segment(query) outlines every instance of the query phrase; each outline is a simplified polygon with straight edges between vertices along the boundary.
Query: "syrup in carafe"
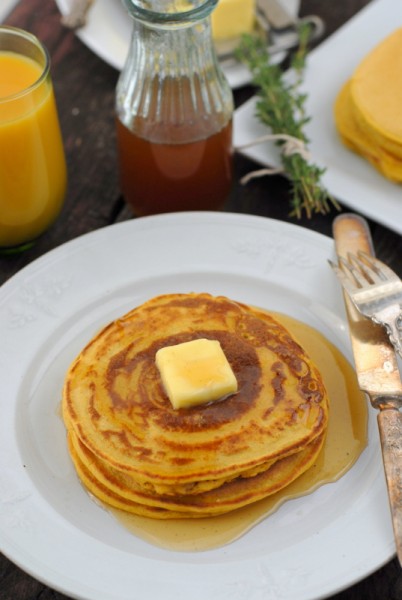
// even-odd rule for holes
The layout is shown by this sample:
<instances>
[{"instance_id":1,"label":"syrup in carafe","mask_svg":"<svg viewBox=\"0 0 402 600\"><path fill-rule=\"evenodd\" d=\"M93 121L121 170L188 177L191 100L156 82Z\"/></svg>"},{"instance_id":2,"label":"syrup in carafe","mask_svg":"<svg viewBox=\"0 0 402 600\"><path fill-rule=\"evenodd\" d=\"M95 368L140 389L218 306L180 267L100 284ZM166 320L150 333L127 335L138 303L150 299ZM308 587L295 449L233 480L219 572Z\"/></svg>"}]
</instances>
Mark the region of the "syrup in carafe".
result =
<instances>
[{"instance_id":1,"label":"syrup in carafe","mask_svg":"<svg viewBox=\"0 0 402 600\"><path fill-rule=\"evenodd\" d=\"M231 188L232 176L232 125L233 103L232 92L217 59L211 33L210 13L216 5L216 0L189 0L185 3L174 0L124 0L125 5L134 22L132 39L126 62L118 81L116 92L116 122L120 177L123 196L136 215L187 210L217 210L222 208Z\"/></svg>"}]
</instances>

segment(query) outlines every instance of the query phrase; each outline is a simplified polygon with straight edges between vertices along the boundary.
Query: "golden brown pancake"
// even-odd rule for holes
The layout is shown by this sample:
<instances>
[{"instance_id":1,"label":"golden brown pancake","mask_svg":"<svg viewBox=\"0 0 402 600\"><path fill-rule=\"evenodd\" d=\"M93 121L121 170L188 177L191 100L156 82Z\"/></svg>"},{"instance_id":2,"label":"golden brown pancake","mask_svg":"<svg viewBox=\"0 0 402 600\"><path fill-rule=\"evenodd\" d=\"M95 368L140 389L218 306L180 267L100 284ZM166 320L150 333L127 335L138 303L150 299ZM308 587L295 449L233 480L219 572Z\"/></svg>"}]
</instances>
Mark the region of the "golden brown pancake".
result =
<instances>
[{"instance_id":1,"label":"golden brown pancake","mask_svg":"<svg viewBox=\"0 0 402 600\"><path fill-rule=\"evenodd\" d=\"M272 464L265 470L253 476L240 476L223 484L218 488L196 494L168 495L153 494L143 489L130 475L117 471L93 455L77 438L70 434L69 439L70 454L80 478L89 491L99 499L110 506L143 516L157 516L157 518L198 518L222 514L262 499L283 489L309 468L313 464L321 450L325 438L324 434L317 438L301 451L279 460Z\"/></svg>"},{"instance_id":2,"label":"golden brown pancake","mask_svg":"<svg viewBox=\"0 0 402 600\"><path fill-rule=\"evenodd\" d=\"M402 122L401 118L402 92L402 27L387 37L366 56L357 67L352 76L339 92L334 109L336 126L342 140L345 145L365 158L388 179L397 182L402 182Z\"/></svg>"},{"instance_id":3,"label":"golden brown pancake","mask_svg":"<svg viewBox=\"0 0 402 600\"><path fill-rule=\"evenodd\" d=\"M401 117L402 95L402 28L399 28L377 45L361 62L356 69L351 80L351 95L353 104L356 108L355 113L359 123L368 133L371 137L391 153L402 160L402 121Z\"/></svg>"},{"instance_id":4,"label":"golden brown pancake","mask_svg":"<svg viewBox=\"0 0 402 600\"><path fill-rule=\"evenodd\" d=\"M339 133L344 144L352 150L364 157L378 170L386 177L391 180L397 182L402 181L402 159L393 155L377 141L372 140L368 133L361 129L355 115L355 109L352 102L350 90L352 82L348 81L341 90L336 100L334 110L335 122Z\"/></svg>"},{"instance_id":5,"label":"golden brown pancake","mask_svg":"<svg viewBox=\"0 0 402 600\"><path fill-rule=\"evenodd\" d=\"M196 513L200 516L227 511L259 498L288 483L308 468L320 450L328 419L328 398L319 373L307 355L286 329L267 313L227 299L206 294L171 294L154 298L111 323L95 336L74 361L67 374L63 394L63 415L69 434L70 450L79 475L95 495L116 507L116 502L133 503L134 511L144 514L144 506L153 514ZM174 410L165 392L154 360L157 349L198 338L218 340L238 380L238 392L223 400L195 407Z\"/></svg>"}]
</instances>

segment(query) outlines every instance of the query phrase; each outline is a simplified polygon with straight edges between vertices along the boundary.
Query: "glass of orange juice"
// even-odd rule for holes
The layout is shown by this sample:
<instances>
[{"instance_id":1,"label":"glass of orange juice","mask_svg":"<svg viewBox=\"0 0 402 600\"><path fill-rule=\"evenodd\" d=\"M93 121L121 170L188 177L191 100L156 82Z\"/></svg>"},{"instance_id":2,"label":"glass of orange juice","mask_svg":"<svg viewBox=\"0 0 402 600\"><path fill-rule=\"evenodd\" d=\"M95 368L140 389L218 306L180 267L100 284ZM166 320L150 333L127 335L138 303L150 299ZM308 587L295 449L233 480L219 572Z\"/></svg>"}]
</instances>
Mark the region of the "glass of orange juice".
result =
<instances>
[{"instance_id":1,"label":"glass of orange juice","mask_svg":"<svg viewBox=\"0 0 402 600\"><path fill-rule=\"evenodd\" d=\"M59 214L65 197L67 177L65 155L52 85L48 52L36 37L25 31L12 27L0 26L0 253L8 253L24 249L32 245L36 238L48 228Z\"/></svg>"}]
</instances>

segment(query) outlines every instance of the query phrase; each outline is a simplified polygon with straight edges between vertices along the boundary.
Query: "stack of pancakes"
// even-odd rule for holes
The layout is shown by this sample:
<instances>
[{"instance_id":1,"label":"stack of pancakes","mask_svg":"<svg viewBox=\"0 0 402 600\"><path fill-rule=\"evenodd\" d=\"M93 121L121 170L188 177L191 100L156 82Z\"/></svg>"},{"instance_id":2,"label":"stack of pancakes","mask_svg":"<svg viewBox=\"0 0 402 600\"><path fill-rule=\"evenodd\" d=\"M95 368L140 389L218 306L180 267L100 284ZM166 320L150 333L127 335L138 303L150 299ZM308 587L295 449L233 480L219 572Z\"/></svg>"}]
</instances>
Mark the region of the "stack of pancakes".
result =
<instances>
[{"instance_id":1,"label":"stack of pancakes","mask_svg":"<svg viewBox=\"0 0 402 600\"><path fill-rule=\"evenodd\" d=\"M335 122L340 135L345 145L364 157L386 177L395 182L402 182L402 118L401 114L402 98L402 29L398 29L366 56L340 91L335 104Z\"/></svg>"},{"instance_id":2,"label":"stack of pancakes","mask_svg":"<svg viewBox=\"0 0 402 600\"><path fill-rule=\"evenodd\" d=\"M284 488L313 464L323 445L328 419L328 399L320 374L309 358L287 330L267 313L222 297L214 297L207 294L171 294L154 298L108 325L85 347L70 367L66 377L63 396L63 416L68 432L69 450L78 474L87 489L105 504L136 514L158 518L204 517L227 512L263 498ZM155 354L161 348L199 338L218 340L237 379L239 392L221 400L185 409L174 409L165 392L155 361Z\"/></svg>"}]
</instances>

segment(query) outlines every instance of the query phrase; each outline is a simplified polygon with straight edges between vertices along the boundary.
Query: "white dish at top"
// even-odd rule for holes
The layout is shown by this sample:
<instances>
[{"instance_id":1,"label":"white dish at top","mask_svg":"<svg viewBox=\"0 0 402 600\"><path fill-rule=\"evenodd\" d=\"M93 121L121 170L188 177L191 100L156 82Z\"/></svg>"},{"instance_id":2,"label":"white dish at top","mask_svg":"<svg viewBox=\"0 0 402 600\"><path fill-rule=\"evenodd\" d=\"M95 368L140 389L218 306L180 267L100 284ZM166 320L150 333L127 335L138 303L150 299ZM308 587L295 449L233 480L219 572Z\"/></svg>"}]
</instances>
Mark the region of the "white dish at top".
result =
<instances>
[{"instance_id":1,"label":"white dish at top","mask_svg":"<svg viewBox=\"0 0 402 600\"><path fill-rule=\"evenodd\" d=\"M106 62L120 71L125 61L130 41L132 26L132 21L120 0L95 0L88 14L87 24L76 32L78 37L96 54ZM238 63L222 66L229 83L233 89L249 83L250 75L246 67ZM300 0L281 0L283 4L292 15L298 15ZM73 4L73 0L55 0L62 14L66 14Z\"/></svg>"},{"instance_id":2,"label":"white dish at top","mask_svg":"<svg viewBox=\"0 0 402 600\"><path fill-rule=\"evenodd\" d=\"M307 95L306 110L311 119L305 128L313 161L327 169L323 179L324 184L332 195L345 205L402 234L402 187L385 179L365 160L347 149L340 140L335 129L333 114L333 107L335 99L344 82L351 76L355 68L367 53L386 36L402 24L402 3L391 0L374 0L370 4L312 52L308 59L303 88ZM236 111L234 121L234 146L241 146L267 133L267 129L257 121L254 112L255 100L251 99ZM280 165L280 159L277 149L271 141L242 151L247 156L264 165Z\"/></svg>"},{"instance_id":3,"label":"white dish at top","mask_svg":"<svg viewBox=\"0 0 402 600\"><path fill-rule=\"evenodd\" d=\"M298 226L259 217L220 213L180 213L133 220L93 232L56 249L26 267L0 288L0 414L0 535L2 552L31 575L69 596L83 600L144 600L189 598L200 600L315 600L329 596L373 572L393 556L395 549L374 410L370 411L368 445L352 469L337 482L323 486L311 494L288 502L238 540L221 548L198 553L170 551L149 544L130 533L89 497L79 482L68 455L65 430L59 412L63 379L70 363L87 341L106 323L157 294L194 291L225 295L237 300L286 313L317 328L350 359L349 335L344 313L341 290L326 260L334 257L333 240Z\"/></svg>"}]
</instances>

